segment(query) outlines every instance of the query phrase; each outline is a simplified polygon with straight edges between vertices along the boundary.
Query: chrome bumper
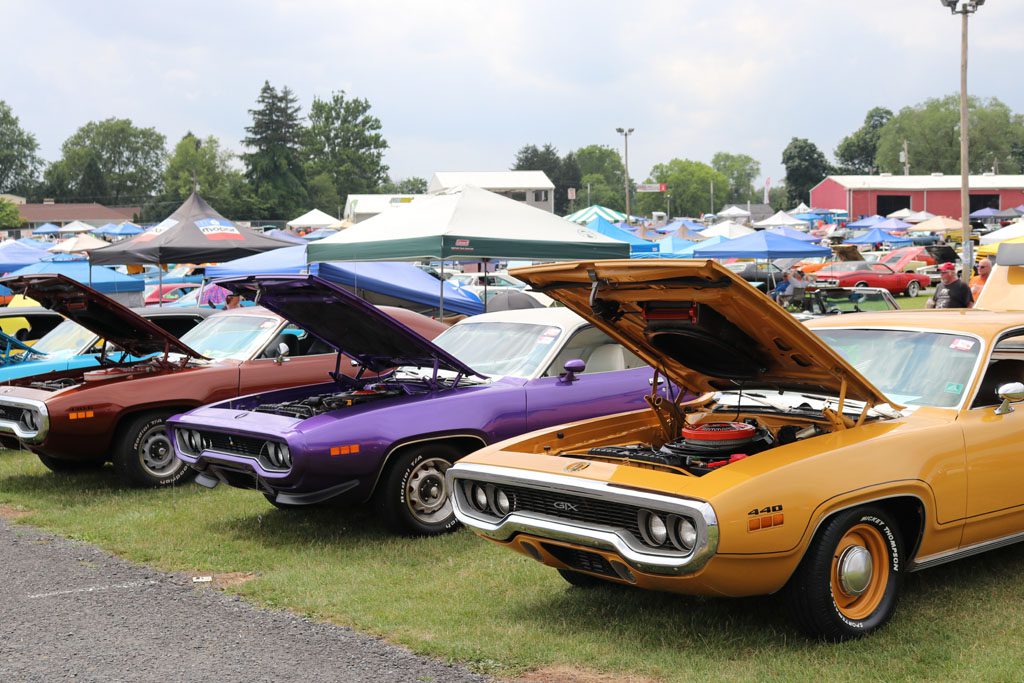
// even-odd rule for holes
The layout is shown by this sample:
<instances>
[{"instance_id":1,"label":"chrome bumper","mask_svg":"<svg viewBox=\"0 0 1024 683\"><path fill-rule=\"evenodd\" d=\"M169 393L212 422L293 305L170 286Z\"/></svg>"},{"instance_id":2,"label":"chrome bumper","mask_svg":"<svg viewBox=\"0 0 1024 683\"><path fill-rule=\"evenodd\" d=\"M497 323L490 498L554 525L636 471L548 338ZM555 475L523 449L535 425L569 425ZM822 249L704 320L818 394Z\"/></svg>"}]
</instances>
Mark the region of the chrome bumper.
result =
<instances>
[{"instance_id":1,"label":"chrome bumper","mask_svg":"<svg viewBox=\"0 0 1024 683\"><path fill-rule=\"evenodd\" d=\"M714 509L706 502L628 489L606 483L558 475L483 465L456 463L446 474L456 517L460 522L480 535L498 541L508 541L518 534L528 534L547 539L613 552L638 571L661 575L683 575L695 573L707 563L718 549L719 529ZM512 512L501 519L487 518L470 506L459 480L518 486L615 502L690 517L697 527L698 541L693 550L687 553L646 548L629 532L615 527L583 522L534 512Z\"/></svg>"},{"instance_id":2,"label":"chrome bumper","mask_svg":"<svg viewBox=\"0 0 1024 683\"><path fill-rule=\"evenodd\" d=\"M32 410L38 415L38 429L34 430L27 429L19 420L12 420L0 417L0 433L13 435L21 441L31 444L38 444L43 442L48 433L49 425L49 416L46 404L37 400L17 397L3 396L0 400L0 406L7 406L25 410Z\"/></svg>"}]
</instances>

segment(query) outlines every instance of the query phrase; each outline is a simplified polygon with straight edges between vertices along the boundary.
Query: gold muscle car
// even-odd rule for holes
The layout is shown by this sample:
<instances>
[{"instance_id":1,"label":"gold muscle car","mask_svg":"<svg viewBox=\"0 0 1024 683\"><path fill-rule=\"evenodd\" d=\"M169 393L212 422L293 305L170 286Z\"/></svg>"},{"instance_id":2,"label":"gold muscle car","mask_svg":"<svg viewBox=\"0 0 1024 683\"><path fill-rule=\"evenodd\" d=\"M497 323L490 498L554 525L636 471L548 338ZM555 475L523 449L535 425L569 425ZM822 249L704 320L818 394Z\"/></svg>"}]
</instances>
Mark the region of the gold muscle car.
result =
<instances>
[{"instance_id":1,"label":"gold muscle car","mask_svg":"<svg viewBox=\"0 0 1024 683\"><path fill-rule=\"evenodd\" d=\"M577 422L503 441L464 458L446 473L458 519L482 537L557 569L567 581L581 587L609 581L647 589L716 596L752 596L785 590L797 621L811 634L830 641L856 637L884 625L893 614L902 575L1024 539L1024 464L1019 445L1024 434L1024 410L1013 407L1024 395L1024 312L971 310L894 311L834 316L802 324L725 268L711 261L605 261L555 264L517 270L514 274L587 318L654 368L652 387L677 385L687 390L675 396L652 390L648 409ZM1020 272L988 282L1024 282L1024 267Z\"/></svg>"}]
</instances>

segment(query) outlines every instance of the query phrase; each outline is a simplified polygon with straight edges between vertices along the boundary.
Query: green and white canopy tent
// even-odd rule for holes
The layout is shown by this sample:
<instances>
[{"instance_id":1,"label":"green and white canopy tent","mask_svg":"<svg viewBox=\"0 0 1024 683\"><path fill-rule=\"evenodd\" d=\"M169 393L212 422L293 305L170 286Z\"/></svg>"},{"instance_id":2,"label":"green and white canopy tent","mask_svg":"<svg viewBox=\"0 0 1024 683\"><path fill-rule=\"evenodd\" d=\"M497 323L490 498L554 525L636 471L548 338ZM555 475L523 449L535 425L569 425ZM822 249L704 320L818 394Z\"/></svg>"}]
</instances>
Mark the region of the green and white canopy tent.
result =
<instances>
[{"instance_id":1,"label":"green and white canopy tent","mask_svg":"<svg viewBox=\"0 0 1024 683\"><path fill-rule=\"evenodd\" d=\"M586 225L596 218L600 217L612 223L618 223L626 220L626 214L598 205L591 206L577 211L565 217L565 219L572 222Z\"/></svg>"},{"instance_id":2,"label":"green and white canopy tent","mask_svg":"<svg viewBox=\"0 0 1024 683\"><path fill-rule=\"evenodd\" d=\"M539 260L557 260L629 258L630 245L569 222L548 212L474 186L461 186L424 197L405 206L382 213L306 247L308 262L345 260L360 261L437 259L446 260L488 261L492 259Z\"/></svg>"},{"instance_id":3,"label":"green and white canopy tent","mask_svg":"<svg viewBox=\"0 0 1024 683\"><path fill-rule=\"evenodd\" d=\"M313 262L344 260L487 260L491 259L554 260L629 258L629 245L600 234L544 211L474 186L461 186L419 199L405 206L378 215L308 246L308 261Z\"/></svg>"}]
</instances>

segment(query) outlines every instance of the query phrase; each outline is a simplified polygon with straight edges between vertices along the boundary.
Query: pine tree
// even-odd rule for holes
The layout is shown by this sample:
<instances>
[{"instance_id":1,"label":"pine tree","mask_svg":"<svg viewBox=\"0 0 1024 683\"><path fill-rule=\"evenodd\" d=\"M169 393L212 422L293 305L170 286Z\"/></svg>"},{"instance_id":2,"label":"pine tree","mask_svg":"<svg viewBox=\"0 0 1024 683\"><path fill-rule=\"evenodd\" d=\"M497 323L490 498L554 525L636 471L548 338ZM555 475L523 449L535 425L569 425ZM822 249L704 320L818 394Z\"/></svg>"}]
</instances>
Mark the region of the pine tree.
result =
<instances>
[{"instance_id":1,"label":"pine tree","mask_svg":"<svg viewBox=\"0 0 1024 683\"><path fill-rule=\"evenodd\" d=\"M303 128L300 119L300 108L293 92L286 86L279 92L266 81L257 99L257 108L248 111L252 117L252 125L245 128L248 135L242 143L253 152L242 155L247 168L246 176L257 197L262 217L272 219L292 218L304 211L308 198L301 154Z\"/></svg>"}]
</instances>

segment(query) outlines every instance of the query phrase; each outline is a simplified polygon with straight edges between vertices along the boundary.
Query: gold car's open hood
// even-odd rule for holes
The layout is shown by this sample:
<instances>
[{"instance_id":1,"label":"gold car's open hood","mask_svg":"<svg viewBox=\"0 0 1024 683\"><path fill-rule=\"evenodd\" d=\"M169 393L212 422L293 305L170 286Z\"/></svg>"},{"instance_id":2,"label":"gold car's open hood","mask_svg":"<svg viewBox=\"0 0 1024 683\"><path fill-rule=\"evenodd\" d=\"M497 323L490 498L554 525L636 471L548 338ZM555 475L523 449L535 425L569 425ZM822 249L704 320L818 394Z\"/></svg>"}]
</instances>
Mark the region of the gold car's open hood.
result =
<instances>
[{"instance_id":1,"label":"gold car's open hood","mask_svg":"<svg viewBox=\"0 0 1024 683\"><path fill-rule=\"evenodd\" d=\"M817 336L763 294L716 262L675 260L611 260L552 264L513 270L512 274L582 315L674 381L694 392L764 388L841 396L845 387L845 397L874 405L890 403L885 396Z\"/></svg>"}]
</instances>

